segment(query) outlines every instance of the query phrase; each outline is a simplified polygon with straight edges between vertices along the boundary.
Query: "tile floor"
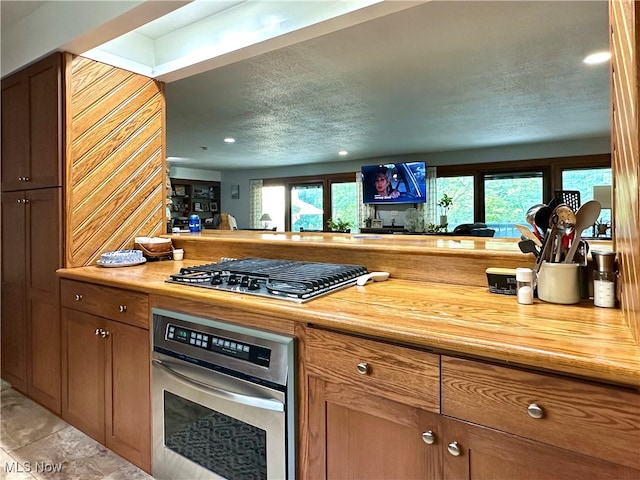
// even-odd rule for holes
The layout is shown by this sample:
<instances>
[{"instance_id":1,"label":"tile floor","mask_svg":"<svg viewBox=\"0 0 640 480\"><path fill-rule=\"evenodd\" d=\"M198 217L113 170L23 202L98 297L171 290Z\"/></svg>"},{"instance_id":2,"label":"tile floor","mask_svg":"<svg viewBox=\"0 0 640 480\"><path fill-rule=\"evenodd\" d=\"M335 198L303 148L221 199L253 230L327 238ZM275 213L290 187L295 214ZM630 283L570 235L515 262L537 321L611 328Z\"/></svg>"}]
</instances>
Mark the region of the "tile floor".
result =
<instances>
[{"instance_id":1,"label":"tile floor","mask_svg":"<svg viewBox=\"0 0 640 480\"><path fill-rule=\"evenodd\" d=\"M0 480L154 480L148 474L109 450L39 405L13 389L3 379L0 386Z\"/></svg>"}]
</instances>

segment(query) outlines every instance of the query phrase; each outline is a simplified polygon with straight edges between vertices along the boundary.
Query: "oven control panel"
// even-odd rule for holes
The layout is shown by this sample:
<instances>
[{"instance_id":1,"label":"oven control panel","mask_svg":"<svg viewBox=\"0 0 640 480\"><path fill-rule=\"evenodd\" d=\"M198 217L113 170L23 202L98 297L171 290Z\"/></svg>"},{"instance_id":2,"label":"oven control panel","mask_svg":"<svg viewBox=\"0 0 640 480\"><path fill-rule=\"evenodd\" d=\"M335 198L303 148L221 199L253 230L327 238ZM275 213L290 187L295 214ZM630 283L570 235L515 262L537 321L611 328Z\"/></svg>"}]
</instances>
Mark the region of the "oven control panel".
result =
<instances>
[{"instance_id":1,"label":"oven control panel","mask_svg":"<svg viewBox=\"0 0 640 480\"><path fill-rule=\"evenodd\" d=\"M166 327L165 336L165 340L178 342L184 344L197 348L222 354L247 361L254 364L265 367L269 367L271 352L268 348L214 335L200 331L169 323Z\"/></svg>"}]
</instances>

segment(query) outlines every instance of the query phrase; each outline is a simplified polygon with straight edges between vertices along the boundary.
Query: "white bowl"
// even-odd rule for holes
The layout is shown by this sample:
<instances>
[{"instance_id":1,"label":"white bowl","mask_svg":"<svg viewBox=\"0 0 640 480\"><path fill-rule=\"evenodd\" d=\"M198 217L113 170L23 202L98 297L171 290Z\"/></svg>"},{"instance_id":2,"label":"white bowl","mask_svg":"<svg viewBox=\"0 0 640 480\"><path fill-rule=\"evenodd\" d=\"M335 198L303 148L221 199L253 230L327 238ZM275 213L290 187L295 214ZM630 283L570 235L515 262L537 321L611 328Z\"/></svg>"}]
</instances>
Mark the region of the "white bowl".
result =
<instances>
[{"instance_id":1,"label":"white bowl","mask_svg":"<svg viewBox=\"0 0 640 480\"><path fill-rule=\"evenodd\" d=\"M141 250L122 250L116 251L106 252L102 254L100 259L102 264L107 264L132 263L141 261L144 258Z\"/></svg>"}]
</instances>

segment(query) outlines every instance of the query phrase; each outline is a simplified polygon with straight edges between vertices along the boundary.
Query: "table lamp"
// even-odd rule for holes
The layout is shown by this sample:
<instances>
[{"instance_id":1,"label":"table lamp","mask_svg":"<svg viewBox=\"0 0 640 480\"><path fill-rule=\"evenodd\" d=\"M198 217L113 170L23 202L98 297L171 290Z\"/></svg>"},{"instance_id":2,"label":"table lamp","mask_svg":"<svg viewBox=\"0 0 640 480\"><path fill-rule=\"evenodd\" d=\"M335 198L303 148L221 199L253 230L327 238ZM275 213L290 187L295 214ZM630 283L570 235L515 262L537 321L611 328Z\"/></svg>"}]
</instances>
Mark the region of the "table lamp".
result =
<instances>
[{"instance_id":1,"label":"table lamp","mask_svg":"<svg viewBox=\"0 0 640 480\"><path fill-rule=\"evenodd\" d=\"M261 216L260 221L263 222L263 228L266 229L268 228L268 225L272 220L269 214L267 213L265 213Z\"/></svg>"}]
</instances>

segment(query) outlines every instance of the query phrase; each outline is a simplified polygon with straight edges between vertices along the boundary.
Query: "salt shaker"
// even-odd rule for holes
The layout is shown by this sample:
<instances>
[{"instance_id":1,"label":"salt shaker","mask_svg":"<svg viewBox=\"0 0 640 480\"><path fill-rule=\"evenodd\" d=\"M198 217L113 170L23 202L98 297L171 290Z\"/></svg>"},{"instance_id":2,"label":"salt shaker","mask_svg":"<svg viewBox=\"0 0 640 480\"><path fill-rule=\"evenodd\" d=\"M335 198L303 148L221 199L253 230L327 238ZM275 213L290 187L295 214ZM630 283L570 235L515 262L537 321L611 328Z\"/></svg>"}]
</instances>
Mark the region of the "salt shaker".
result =
<instances>
[{"instance_id":1,"label":"salt shaker","mask_svg":"<svg viewBox=\"0 0 640 480\"><path fill-rule=\"evenodd\" d=\"M594 305L599 307L614 308L616 303L615 288L616 275L615 252L605 251L592 251L592 257L597 269L593 272L594 288Z\"/></svg>"},{"instance_id":2,"label":"salt shaker","mask_svg":"<svg viewBox=\"0 0 640 480\"><path fill-rule=\"evenodd\" d=\"M534 281L533 270L528 268L516 268L516 283L517 301L521 304L533 304L533 299Z\"/></svg>"}]
</instances>

